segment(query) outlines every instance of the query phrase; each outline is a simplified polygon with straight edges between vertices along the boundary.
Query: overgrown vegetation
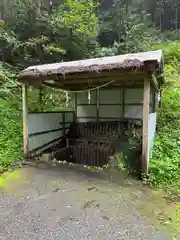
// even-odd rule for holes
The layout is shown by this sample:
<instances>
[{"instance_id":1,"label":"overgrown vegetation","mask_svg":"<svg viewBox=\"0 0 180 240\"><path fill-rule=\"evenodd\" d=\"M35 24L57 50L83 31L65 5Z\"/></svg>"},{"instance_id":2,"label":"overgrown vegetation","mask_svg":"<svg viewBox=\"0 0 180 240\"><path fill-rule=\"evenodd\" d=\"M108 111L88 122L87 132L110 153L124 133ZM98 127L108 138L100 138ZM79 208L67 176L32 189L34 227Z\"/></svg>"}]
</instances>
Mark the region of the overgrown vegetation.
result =
<instances>
[{"instance_id":1,"label":"overgrown vegetation","mask_svg":"<svg viewBox=\"0 0 180 240\"><path fill-rule=\"evenodd\" d=\"M55 62L86 58L92 56L92 51L97 45L96 37L98 32L98 19L95 10L97 6L93 1L77 1L67 0L61 3L51 5L45 1L27 0L15 0L7 2L3 0L0 4L0 48L1 52L0 73L0 130L1 134L0 139L0 171L7 168L22 155L22 130L21 91L20 84L17 84L16 73L23 68L30 65L44 63ZM29 111L48 110L60 110L66 108L66 104L65 93L51 90L47 88L42 90L42 96L40 97L40 90L29 88ZM69 108L72 105L68 104Z\"/></svg>"},{"instance_id":2,"label":"overgrown vegetation","mask_svg":"<svg viewBox=\"0 0 180 240\"><path fill-rule=\"evenodd\" d=\"M180 195L180 100L180 79L179 75L180 71L180 66L179 62L180 58L180 54L179 50L180 45L177 41L177 43L172 43L164 44L165 63L166 63L165 67L166 81L163 91L163 98L162 107L158 114L158 125L157 134L154 145L152 158L150 164L149 182L154 186L172 190Z\"/></svg>"},{"instance_id":3,"label":"overgrown vegetation","mask_svg":"<svg viewBox=\"0 0 180 240\"><path fill-rule=\"evenodd\" d=\"M140 0L131 1L111 0L101 1L100 4L92 0L88 1L70 0L57 1L57 0L48 1L42 0L12 0L8 1L3 0L0 4L0 84L0 166L0 170L8 168L11 163L17 160L22 153L22 128L21 105L21 90L19 85L16 80L16 73L25 67L31 65L50 62L56 62L100 56L109 56L131 52L143 51L162 48L165 55L165 64L166 82L163 92L163 105L158 115L158 134L155 142L152 159L150 163L150 169L148 181L154 186L164 187L171 186L179 186L180 182L180 119L180 100L180 81L179 77L180 69L180 27L179 20L180 3L174 0L158 1L154 0L150 1ZM42 89L42 102L39 94L40 90L33 91L30 88L29 95L29 110L52 109L61 109L66 107L65 93L52 92L48 89Z\"/></svg>"}]
</instances>

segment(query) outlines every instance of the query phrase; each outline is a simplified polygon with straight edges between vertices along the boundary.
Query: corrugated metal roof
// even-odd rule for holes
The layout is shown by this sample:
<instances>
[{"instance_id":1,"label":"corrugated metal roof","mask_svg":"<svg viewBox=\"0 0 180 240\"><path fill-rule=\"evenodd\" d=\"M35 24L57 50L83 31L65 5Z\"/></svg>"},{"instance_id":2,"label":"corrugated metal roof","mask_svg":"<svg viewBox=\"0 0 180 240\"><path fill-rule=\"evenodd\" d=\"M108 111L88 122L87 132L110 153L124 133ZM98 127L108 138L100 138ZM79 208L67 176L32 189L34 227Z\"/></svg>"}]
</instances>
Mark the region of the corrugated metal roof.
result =
<instances>
[{"instance_id":1,"label":"corrugated metal roof","mask_svg":"<svg viewBox=\"0 0 180 240\"><path fill-rule=\"evenodd\" d=\"M163 62L163 57L162 50L158 50L156 51L144 52L129 54L114 56L110 57L98 58L84 60L65 62L58 63L48 64L33 66L29 67L21 72L19 75L19 79L43 79L47 77L51 80L51 76L77 73L90 72L99 72L103 71L117 69L126 70L140 69L144 67L145 63L149 61L157 64L160 69Z\"/></svg>"}]
</instances>

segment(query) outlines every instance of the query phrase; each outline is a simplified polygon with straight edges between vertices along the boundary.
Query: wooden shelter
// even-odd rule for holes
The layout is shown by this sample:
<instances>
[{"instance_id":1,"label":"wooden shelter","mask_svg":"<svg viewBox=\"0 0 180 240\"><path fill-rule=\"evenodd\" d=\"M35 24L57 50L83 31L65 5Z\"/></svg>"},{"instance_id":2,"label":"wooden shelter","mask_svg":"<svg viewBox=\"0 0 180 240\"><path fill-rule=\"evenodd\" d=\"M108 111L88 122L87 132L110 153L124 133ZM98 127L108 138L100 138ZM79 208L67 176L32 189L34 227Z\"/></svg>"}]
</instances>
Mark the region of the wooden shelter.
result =
<instances>
[{"instance_id":1,"label":"wooden shelter","mask_svg":"<svg viewBox=\"0 0 180 240\"><path fill-rule=\"evenodd\" d=\"M55 139L59 141L58 135L53 135L52 133L61 134L61 137L67 138L67 135L72 128L72 123L81 124L95 122L99 124L96 128L103 124L110 122L116 122L115 132L123 126L117 125L121 122L126 123L129 121L142 122L142 139L141 166L144 171L148 171L148 163L156 126L156 116L158 105L158 95L161 91L164 80L163 69L163 55L161 50L148 52L138 53L76 61L56 63L29 67L21 72L18 77L20 82L22 82L23 94L23 108L24 130L24 153L27 155L34 151L46 148L55 143ZM73 92L74 96L74 108L72 112L58 112L28 113L28 108L27 93L29 84L35 87L47 86L53 88L60 89ZM61 117L61 128L52 124L56 124ZM32 143L31 137L37 138L37 135L41 140L32 140L36 143ZM119 139L120 133L115 140ZM30 149L33 144L35 145Z\"/></svg>"}]
</instances>

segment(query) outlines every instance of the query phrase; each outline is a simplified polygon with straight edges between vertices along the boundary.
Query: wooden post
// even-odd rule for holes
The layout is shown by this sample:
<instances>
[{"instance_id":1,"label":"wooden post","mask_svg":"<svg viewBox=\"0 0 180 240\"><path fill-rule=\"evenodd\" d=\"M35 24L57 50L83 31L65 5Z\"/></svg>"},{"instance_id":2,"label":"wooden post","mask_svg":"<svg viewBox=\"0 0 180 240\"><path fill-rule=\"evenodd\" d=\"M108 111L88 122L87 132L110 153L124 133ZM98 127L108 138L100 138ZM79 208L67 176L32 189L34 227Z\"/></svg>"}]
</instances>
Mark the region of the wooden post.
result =
<instances>
[{"instance_id":1,"label":"wooden post","mask_svg":"<svg viewBox=\"0 0 180 240\"><path fill-rule=\"evenodd\" d=\"M74 93L73 102L74 116L74 122L77 122L77 93Z\"/></svg>"},{"instance_id":2,"label":"wooden post","mask_svg":"<svg viewBox=\"0 0 180 240\"><path fill-rule=\"evenodd\" d=\"M97 88L96 95L97 107L96 105L97 109L96 108L97 112L97 116L96 117L98 118L96 119L98 123L99 121L99 111L100 97L100 90L98 89Z\"/></svg>"},{"instance_id":3,"label":"wooden post","mask_svg":"<svg viewBox=\"0 0 180 240\"><path fill-rule=\"evenodd\" d=\"M148 128L149 112L150 94L150 81L147 77L144 81L144 86L143 103L143 128L142 145L142 171L146 173L147 173L148 169Z\"/></svg>"},{"instance_id":4,"label":"wooden post","mask_svg":"<svg viewBox=\"0 0 180 240\"><path fill-rule=\"evenodd\" d=\"M43 97L43 93L42 92L43 90L41 86L39 89L39 100L40 110L42 111L43 110L43 106L42 104L43 98L42 100Z\"/></svg>"},{"instance_id":5,"label":"wooden post","mask_svg":"<svg viewBox=\"0 0 180 240\"><path fill-rule=\"evenodd\" d=\"M125 115L124 117L125 113L125 89L123 85L122 88L122 117L123 121L124 119Z\"/></svg>"},{"instance_id":6,"label":"wooden post","mask_svg":"<svg viewBox=\"0 0 180 240\"><path fill-rule=\"evenodd\" d=\"M65 137L66 132L65 127L65 123L66 119L65 112L62 112L62 119L63 133L63 137Z\"/></svg>"},{"instance_id":7,"label":"wooden post","mask_svg":"<svg viewBox=\"0 0 180 240\"><path fill-rule=\"evenodd\" d=\"M28 87L26 83L23 83L22 88L22 102L23 118L23 132L24 148L24 156L27 157L28 155Z\"/></svg>"}]
</instances>

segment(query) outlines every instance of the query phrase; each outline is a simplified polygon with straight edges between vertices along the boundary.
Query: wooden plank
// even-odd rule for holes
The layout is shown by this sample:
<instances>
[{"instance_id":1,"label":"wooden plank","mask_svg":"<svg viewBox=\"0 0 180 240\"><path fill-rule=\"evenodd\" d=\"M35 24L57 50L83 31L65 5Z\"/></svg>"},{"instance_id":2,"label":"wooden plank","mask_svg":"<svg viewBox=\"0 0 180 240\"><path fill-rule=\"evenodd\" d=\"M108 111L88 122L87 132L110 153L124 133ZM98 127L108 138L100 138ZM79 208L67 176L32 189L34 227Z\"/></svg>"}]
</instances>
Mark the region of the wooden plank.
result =
<instances>
[{"instance_id":1,"label":"wooden plank","mask_svg":"<svg viewBox=\"0 0 180 240\"><path fill-rule=\"evenodd\" d=\"M44 86L50 87L51 88L64 90L69 91L88 91L89 87L87 82L82 82L80 83L72 83L71 85L65 84L61 85L63 84L58 83L55 85L44 84ZM141 86L143 85L143 81L138 81L132 80L134 81L117 81L113 83L107 85L110 87L121 87L123 85L134 87L135 86ZM100 87L107 82L98 82L94 83L94 81L91 85L91 89L94 88ZM104 89L108 87L103 87Z\"/></svg>"},{"instance_id":2,"label":"wooden plank","mask_svg":"<svg viewBox=\"0 0 180 240\"><path fill-rule=\"evenodd\" d=\"M28 144L28 87L26 83L23 83L22 86L22 103L23 119L23 134L24 146L23 150L24 148L24 157L28 157L28 153L29 149Z\"/></svg>"},{"instance_id":3,"label":"wooden plank","mask_svg":"<svg viewBox=\"0 0 180 240\"><path fill-rule=\"evenodd\" d=\"M100 104L100 106L113 106L111 107L116 106L123 106L123 103L116 104L114 103L102 103L104 104ZM125 106L141 106L144 104L142 103L126 103ZM87 104L81 103L83 104L78 104L78 106L89 106L89 104ZM90 104L90 106L96 106L97 104L98 103L94 104Z\"/></svg>"},{"instance_id":4,"label":"wooden plank","mask_svg":"<svg viewBox=\"0 0 180 240\"><path fill-rule=\"evenodd\" d=\"M48 81L49 79L65 83L69 80L73 81L85 79L93 79L93 81L96 79L100 78L109 77L112 79L117 77L118 75L120 79L125 79L129 78L130 80L136 78L137 76L137 79L142 79L141 76L143 77L148 72L140 71L125 71L113 70L113 71L93 72L88 72L72 74L68 74L62 75L64 74L58 74L44 75L38 76L40 75L35 74L32 76L30 76L26 79L30 85L35 85L38 87L40 87L43 82L44 81ZM18 81L24 82L23 78Z\"/></svg>"},{"instance_id":5,"label":"wooden plank","mask_svg":"<svg viewBox=\"0 0 180 240\"><path fill-rule=\"evenodd\" d=\"M114 76L110 77L106 76L97 78L93 78L92 81L91 86L97 86L98 83L98 86L112 82L112 83L108 85L122 85L123 83L129 85L136 84L136 82L139 83L143 83L144 75L134 75L130 76L123 76L125 77L118 76ZM64 81L54 81L53 85L52 83L44 82L44 84L49 86L53 86L54 83L57 87L64 87L75 86L76 84L80 85L85 84L87 84L88 87L89 81L89 79L87 78L83 79L81 79L67 80L63 82ZM113 82L114 80L114 84Z\"/></svg>"},{"instance_id":6,"label":"wooden plank","mask_svg":"<svg viewBox=\"0 0 180 240\"><path fill-rule=\"evenodd\" d=\"M131 88L131 89L134 88L132 89L141 88L143 89L144 83L144 81L139 81L138 84L131 85L124 83L126 84L122 84L118 85L116 81L114 84L113 84L106 86L102 88L100 88L101 91L105 90L109 89L107 90L119 89L123 87L124 89Z\"/></svg>"},{"instance_id":7,"label":"wooden plank","mask_svg":"<svg viewBox=\"0 0 180 240\"><path fill-rule=\"evenodd\" d=\"M50 78L46 76L43 77L47 79L54 79L59 80L65 82L68 80L72 80L72 81L80 79L92 79L94 80L96 78L110 77L112 80L112 78L117 76L123 78L130 76L131 76L131 80L134 76L139 75L145 75L145 72L140 70L132 71L120 71L119 69L117 70L110 71L94 72L85 72L62 75L62 74L57 75L57 74L52 75L52 78Z\"/></svg>"},{"instance_id":8,"label":"wooden plank","mask_svg":"<svg viewBox=\"0 0 180 240\"><path fill-rule=\"evenodd\" d=\"M109 81L113 81L111 80L117 81L121 81L125 80L127 81L139 80L143 80L145 76L145 74L144 73L138 74L140 73L132 74L114 74L106 73L106 75L104 74L99 74L87 76L74 78L60 79L55 79L55 82L58 82L64 84L68 84L66 83L72 84L76 83L89 82L89 79L92 79L92 83L98 81L105 81L103 82ZM48 83L48 80L47 81Z\"/></svg>"},{"instance_id":9,"label":"wooden plank","mask_svg":"<svg viewBox=\"0 0 180 240\"><path fill-rule=\"evenodd\" d=\"M121 118L117 117L100 117L99 120L106 119L113 119L117 121L122 121L120 120L124 121L126 120L129 121L127 120L136 121L142 121L142 118L124 118L124 120L121 116ZM88 117L78 117L78 119L96 119L96 117L90 117L86 116Z\"/></svg>"},{"instance_id":10,"label":"wooden plank","mask_svg":"<svg viewBox=\"0 0 180 240\"><path fill-rule=\"evenodd\" d=\"M141 161L142 167L142 171L146 173L147 173L148 169L148 125L149 111L150 93L150 79L148 78L147 77L144 81L144 86L143 103L143 128L142 145L142 163Z\"/></svg>"}]
</instances>

